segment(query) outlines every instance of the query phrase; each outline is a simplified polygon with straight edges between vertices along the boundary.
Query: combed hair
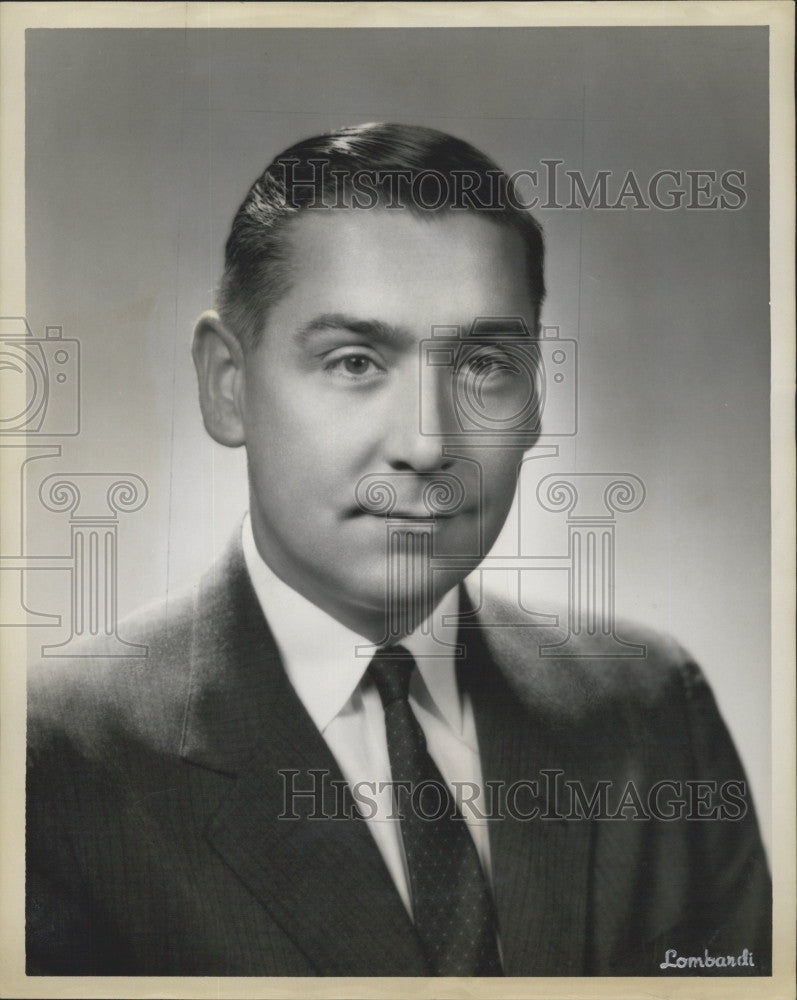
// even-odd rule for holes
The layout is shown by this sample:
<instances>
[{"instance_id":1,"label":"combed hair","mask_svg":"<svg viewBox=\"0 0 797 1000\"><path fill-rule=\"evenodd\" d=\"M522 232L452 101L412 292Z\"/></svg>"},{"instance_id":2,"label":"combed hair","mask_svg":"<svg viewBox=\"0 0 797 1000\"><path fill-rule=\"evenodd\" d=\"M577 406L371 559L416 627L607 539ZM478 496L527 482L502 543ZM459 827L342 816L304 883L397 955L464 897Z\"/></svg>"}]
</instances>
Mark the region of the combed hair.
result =
<instances>
[{"instance_id":1,"label":"combed hair","mask_svg":"<svg viewBox=\"0 0 797 1000\"><path fill-rule=\"evenodd\" d=\"M388 123L373 123L347 127L300 141L277 156L250 188L233 221L226 245L224 272L218 289L217 306L223 322L246 345L256 344L264 328L269 308L290 288L290 258L284 230L299 212L351 206L357 178L367 173L375 207L403 208L423 217L458 211L478 211L496 224L518 232L525 245L529 288L537 314L545 293L543 270L544 253L542 231L535 219L516 204L512 181L490 158L465 141L428 127ZM411 197L395 203L396 178L426 181L433 172L443 181L436 189L446 197L432 207ZM468 204L461 196L462 174L468 174Z\"/></svg>"}]
</instances>

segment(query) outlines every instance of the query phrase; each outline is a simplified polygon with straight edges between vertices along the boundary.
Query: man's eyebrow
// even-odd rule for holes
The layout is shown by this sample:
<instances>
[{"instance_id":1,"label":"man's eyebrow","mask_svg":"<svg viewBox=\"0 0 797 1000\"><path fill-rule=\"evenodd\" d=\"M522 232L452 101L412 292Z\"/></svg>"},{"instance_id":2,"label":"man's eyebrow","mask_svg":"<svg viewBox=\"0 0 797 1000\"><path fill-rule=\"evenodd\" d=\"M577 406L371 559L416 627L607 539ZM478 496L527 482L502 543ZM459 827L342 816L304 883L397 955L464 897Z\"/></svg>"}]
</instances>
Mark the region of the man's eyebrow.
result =
<instances>
[{"instance_id":1,"label":"man's eyebrow","mask_svg":"<svg viewBox=\"0 0 797 1000\"><path fill-rule=\"evenodd\" d=\"M301 328L297 335L300 341L307 342L314 333L335 330L346 330L370 340L396 347L405 346L414 339L410 331L403 327L397 327L376 319L358 317L340 313L326 313L315 317Z\"/></svg>"}]
</instances>

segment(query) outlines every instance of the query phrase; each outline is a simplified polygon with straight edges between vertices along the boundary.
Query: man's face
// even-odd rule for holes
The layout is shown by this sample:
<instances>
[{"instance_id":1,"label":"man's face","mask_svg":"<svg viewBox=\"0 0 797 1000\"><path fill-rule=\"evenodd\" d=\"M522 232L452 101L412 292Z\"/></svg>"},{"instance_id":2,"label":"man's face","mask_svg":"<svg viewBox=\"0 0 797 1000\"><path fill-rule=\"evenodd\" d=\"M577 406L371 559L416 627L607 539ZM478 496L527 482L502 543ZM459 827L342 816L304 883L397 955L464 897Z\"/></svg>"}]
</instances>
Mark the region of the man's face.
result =
<instances>
[{"instance_id":1,"label":"man's face","mask_svg":"<svg viewBox=\"0 0 797 1000\"><path fill-rule=\"evenodd\" d=\"M290 228L291 282L288 292L271 308L261 341L245 353L243 408L253 530L260 554L284 582L358 631L378 633L385 606L388 571L385 510L358 504L358 496L380 494L364 488L384 479L397 494L390 516L410 531L429 518L423 492L438 476L462 491L462 503L452 515L433 518L433 551L441 565L447 556L467 558L434 574L437 596L461 580L495 541L511 505L524 444L503 442L504 447L467 446L443 451L459 428L454 411L451 368L426 368L421 378L421 342L430 339L433 325L459 326L466 333L476 317L522 316L533 331L534 313L524 273L525 251L519 236L470 212L425 220L404 211L333 211L300 214ZM501 361L501 341L486 349L480 391L495 396L528 391Z\"/></svg>"}]
</instances>

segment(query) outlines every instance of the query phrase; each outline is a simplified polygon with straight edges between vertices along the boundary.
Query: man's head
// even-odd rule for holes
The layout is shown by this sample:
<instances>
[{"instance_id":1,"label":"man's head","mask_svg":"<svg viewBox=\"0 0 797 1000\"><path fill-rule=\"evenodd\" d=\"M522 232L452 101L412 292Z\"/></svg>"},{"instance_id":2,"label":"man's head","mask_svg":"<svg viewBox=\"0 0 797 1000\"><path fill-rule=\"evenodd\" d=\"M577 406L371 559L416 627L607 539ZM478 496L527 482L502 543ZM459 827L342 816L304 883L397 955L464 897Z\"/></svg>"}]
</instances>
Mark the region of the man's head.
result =
<instances>
[{"instance_id":1,"label":"man's head","mask_svg":"<svg viewBox=\"0 0 797 1000\"><path fill-rule=\"evenodd\" d=\"M409 532L429 530L429 491L450 489L458 496L451 509L431 519L433 570L437 597L463 578L494 543L514 498L517 469L529 439L498 434L470 442L457 419L456 395L463 370L428 366L428 344L434 327L447 326L467 334L478 317L518 317L534 330L543 293L541 236L537 224L509 204L507 179L492 162L465 143L431 130L389 124L348 129L300 144L278 157L251 189L232 226L218 314L206 314L197 325L194 350L205 426L218 442L247 447L252 525L261 555L288 584L345 623L375 640L380 638L389 586L386 513ZM528 373L519 370L497 326L488 330L468 356L468 376L477 371L478 399L496 414L520 412L528 395ZM368 506L384 482L393 494L392 504ZM449 205L432 210L423 206L436 203L447 184Z\"/></svg>"},{"instance_id":2,"label":"man's head","mask_svg":"<svg viewBox=\"0 0 797 1000\"><path fill-rule=\"evenodd\" d=\"M302 211L322 211L337 207L369 212L383 207L392 212L406 212L429 221L474 210L493 224L517 232L523 243L529 293L538 310L544 296L542 231L534 219L520 207L511 180L491 159L463 140L429 128L388 123L377 123L350 127L303 140L277 156L250 188L234 219L226 246L225 267L218 294L218 311L225 325L246 344L255 343L262 333L267 312L291 285L292 273L289 237L291 224Z\"/></svg>"}]
</instances>

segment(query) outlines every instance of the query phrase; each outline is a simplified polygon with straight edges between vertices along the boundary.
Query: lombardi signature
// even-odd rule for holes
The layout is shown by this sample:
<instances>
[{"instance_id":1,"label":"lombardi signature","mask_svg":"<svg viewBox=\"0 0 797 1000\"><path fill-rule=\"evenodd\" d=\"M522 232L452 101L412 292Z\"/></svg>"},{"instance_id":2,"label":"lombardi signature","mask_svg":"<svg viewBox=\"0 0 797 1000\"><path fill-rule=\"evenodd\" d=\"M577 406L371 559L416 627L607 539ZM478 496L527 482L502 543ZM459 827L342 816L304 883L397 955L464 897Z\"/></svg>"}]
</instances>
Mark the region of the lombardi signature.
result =
<instances>
[{"instance_id":1,"label":"lombardi signature","mask_svg":"<svg viewBox=\"0 0 797 1000\"><path fill-rule=\"evenodd\" d=\"M723 955L711 956L705 948L703 956L680 956L675 949L668 949L665 954L665 961L659 964L661 969L712 968L755 967L752 952L745 948L739 956Z\"/></svg>"}]
</instances>

